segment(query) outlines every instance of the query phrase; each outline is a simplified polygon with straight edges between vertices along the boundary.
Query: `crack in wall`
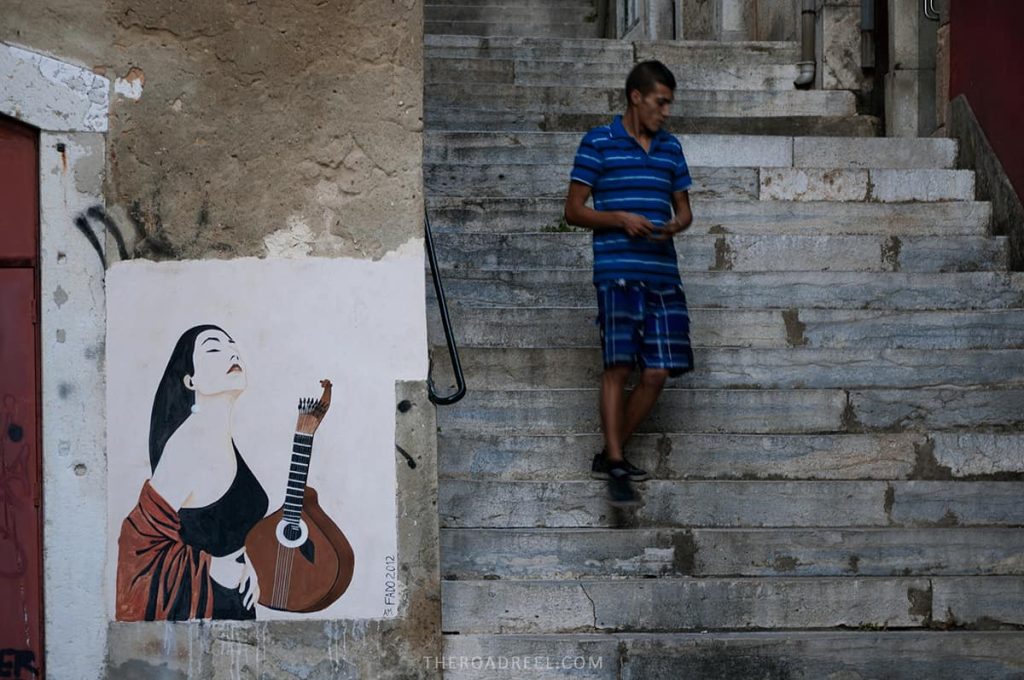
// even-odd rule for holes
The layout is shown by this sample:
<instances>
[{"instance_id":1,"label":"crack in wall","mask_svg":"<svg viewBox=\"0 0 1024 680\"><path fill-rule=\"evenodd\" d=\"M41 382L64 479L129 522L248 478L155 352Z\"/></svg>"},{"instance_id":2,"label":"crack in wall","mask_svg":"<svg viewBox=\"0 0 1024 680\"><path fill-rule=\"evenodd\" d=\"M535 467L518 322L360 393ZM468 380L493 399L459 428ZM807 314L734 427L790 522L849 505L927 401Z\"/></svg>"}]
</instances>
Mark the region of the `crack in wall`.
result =
<instances>
[{"instance_id":1,"label":"crack in wall","mask_svg":"<svg viewBox=\"0 0 1024 680\"><path fill-rule=\"evenodd\" d=\"M590 603L592 612L592 625L593 629L598 630L598 625L596 613L596 605L593 599L590 595L585 586L583 582L579 582L581 590Z\"/></svg>"}]
</instances>

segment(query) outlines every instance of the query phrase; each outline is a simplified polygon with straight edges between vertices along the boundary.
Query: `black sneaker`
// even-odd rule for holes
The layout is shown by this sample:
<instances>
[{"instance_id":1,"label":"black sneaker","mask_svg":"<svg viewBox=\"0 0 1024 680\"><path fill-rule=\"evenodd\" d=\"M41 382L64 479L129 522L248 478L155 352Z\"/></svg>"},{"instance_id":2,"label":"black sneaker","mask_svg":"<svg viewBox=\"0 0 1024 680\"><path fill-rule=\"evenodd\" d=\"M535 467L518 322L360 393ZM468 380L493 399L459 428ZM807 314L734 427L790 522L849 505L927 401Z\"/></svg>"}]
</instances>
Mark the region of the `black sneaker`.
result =
<instances>
[{"instance_id":1,"label":"black sneaker","mask_svg":"<svg viewBox=\"0 0 1024 680\"><path fill-rule=\"evenodd\" d=\"M604 451L594 456L591 471L591 478L605 480L610 479L609 472L609 468L610 464ZM619 465L627 471L630 481L637 482L646 480L649 476L647 471L639 468L634 465L624 458Z\"/></svg>"},{"instance_id":2,"label":"black sneaker","mask_svg":"<svg viewBox=\"0 0 1024 680\"><path fill-rule=\"evenodd\" d=\"M622 466L612 466L608 472L608 501L611 506L621 508L637 507L642 504L640 497L632 487L628 471Z\"/></svg>"}]
</instances>

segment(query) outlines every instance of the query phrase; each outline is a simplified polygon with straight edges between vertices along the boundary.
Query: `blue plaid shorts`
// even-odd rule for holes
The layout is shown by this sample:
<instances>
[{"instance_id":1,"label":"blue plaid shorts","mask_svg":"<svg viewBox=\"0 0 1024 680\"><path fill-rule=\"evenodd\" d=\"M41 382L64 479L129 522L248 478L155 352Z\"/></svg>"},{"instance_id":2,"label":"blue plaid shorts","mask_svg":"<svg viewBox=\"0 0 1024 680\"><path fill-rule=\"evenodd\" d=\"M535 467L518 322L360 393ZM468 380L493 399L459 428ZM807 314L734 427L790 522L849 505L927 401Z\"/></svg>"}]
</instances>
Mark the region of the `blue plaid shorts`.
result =
<instances>
[{"instance_id":1,"label":"blue plaid shorts","mask_svg":"<svg viewBox=\"0 0 1024 680\"><path fill-rule=\"evenodd\" d=\"M600 328L605 369L614 365L638 365L642 368L668 369L671 376L677 376L694 369L694 359L689 336L689 318L685 295L680 285L657 284L634 281L615 280L597 283L598 311L597 322Z\"/></svg>"}]
</instances>

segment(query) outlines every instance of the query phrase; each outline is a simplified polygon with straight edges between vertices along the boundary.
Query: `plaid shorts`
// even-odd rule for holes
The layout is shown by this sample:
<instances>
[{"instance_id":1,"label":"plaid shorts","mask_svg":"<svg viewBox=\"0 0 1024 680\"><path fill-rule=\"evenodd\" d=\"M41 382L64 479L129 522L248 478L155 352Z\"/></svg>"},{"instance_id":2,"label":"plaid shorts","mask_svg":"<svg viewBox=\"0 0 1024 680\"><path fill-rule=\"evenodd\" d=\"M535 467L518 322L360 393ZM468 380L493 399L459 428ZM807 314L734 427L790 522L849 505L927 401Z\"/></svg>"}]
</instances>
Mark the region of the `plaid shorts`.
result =
<instances>
[{"instance_id":1,"label":"plaid shorts","mask_svg":"<svg viewBox=\"0 0 1024 680\"><path fill-rule=\"evenodd\" d=\"M671 376L677 376L694 369L694 359L689 337L689 319L685 295L680 285L662 284L618 280L597 283L598 311L597 322L600 328L605 369L614 365L638 365L642 368L668 369Z\"/></svg>"}]
</instances>

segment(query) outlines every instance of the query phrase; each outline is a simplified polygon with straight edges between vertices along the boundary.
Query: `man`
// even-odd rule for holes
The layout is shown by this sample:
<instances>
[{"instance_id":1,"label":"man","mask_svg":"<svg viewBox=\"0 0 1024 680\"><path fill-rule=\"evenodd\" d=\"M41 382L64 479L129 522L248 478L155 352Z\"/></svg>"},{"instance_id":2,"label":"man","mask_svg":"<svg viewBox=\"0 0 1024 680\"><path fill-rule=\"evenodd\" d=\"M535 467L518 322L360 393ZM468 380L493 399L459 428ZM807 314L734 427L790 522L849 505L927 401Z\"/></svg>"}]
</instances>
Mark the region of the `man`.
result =
<instances>
[{"instance_id":1,"label":"man","mask_svg":"<svg viewBox=\"0 0 1024 680\"><path fill-rule=\"evenodd\" d=\"M564 211L566 222L593 230L593 279L597 292L604 367L600 388L600 413L606 448L593 459L592 477L609 480L609 503L620 507L640 505L640 499L630 482L646 479L647 473L625 460L623 448L629 437L650 413L668 377L676 376L693 369L693 355L689 339L689 320L672 237L688 228L692 221L688 192L692 180L679 142L662 128L669 115L676 83L671 71L658 61L646 61L635 66L626 80L627 107L624 115L615 117L611 124L592 129L584 136L576 155ZM626 399L624 386L635 365L641 369L640 380ZM594 208L585 205L592 195Z\"/></svg>"}]
</instances>

